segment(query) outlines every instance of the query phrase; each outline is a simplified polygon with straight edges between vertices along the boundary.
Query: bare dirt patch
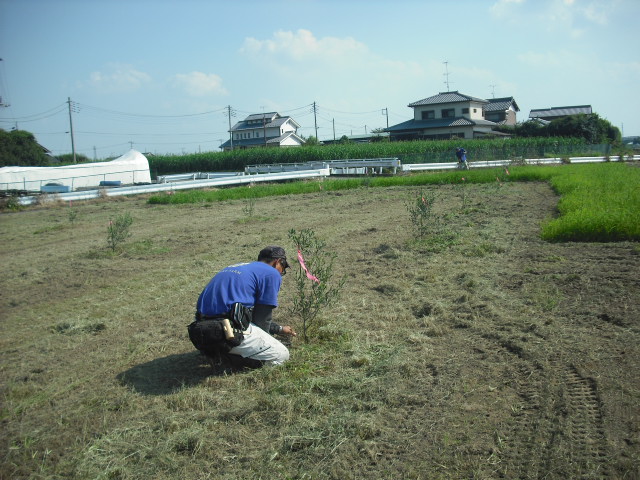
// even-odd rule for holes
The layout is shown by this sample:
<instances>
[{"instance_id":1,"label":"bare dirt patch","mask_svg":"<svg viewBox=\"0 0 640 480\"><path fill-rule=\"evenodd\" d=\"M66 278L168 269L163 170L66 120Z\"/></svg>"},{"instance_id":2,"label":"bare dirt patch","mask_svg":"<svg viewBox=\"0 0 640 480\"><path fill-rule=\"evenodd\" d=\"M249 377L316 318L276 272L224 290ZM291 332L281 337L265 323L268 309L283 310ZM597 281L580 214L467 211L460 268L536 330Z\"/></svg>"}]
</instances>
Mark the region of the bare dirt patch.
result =
<instances>
[{"instance_id":1,"label":"bare dirt patch","mask_svg":"<svg viewBox=\"0 0 640 480\"><path fill-rule=\"evenodd\" d=\"M554 215L557 198L545 183L434 188L437 220L431 235L416 243L404 204L417 189L381 188L266 199L257 203L254 218L243 214L243 201L172 207L147 205L142 198L33 209L0 215L3 273L0 283L2 398L2 478L247 478L340 478L639 478L640 252L636 243L545 243L538 238L541 221ZM193 349L185 333L197 295L211 275L230 263L252 259L265 244L287 244L288 229L312 228L338 254L337 274L348 276L340 302L324 314L325 324L310 345L294 342L291 361L283 368L219 376ZM129 247L118 256L107 254L107 221L126 210L134 219ZM278 318L286 322L292 294L285 278ZM72 223L68 208L78 210Z\"/></svg>"}]
</instances>

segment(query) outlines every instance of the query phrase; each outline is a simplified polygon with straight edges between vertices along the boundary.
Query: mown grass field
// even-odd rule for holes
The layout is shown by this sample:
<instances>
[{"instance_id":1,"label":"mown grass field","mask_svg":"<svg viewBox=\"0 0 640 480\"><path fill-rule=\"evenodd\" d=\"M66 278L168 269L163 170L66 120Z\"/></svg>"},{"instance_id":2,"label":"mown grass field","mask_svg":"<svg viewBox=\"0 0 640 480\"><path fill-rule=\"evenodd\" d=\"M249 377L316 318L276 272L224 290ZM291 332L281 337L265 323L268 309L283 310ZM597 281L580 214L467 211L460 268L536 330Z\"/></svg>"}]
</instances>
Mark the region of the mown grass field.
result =
<instances>
[{"instance_id":1,"label":"mown grass field","mask_svg":"<svg viewBox=\"0 0 640 480\"><path fill-rule=\"evenodd\" d=\"M335 179L319 182L299 182L265 185L261 184L217 190L198 190L174 192L152 196L148 202L152 204L177 204L211 202L239 199L253 200L266 197L321 192L332 192L365 187L413 186L426 185L462 185L473 184L542 181L550 181L555 191L562 196L559 205L559 218L551 219L543 224L542 238L552 241L589 241L640 240L640 169L628 169L626 164L606 164L583 164L559 166L516 166L505 168L493 168L418 174L392 177Z\"/></svg>"},{"instance_id":2,"label":"mown grass field","mask_svg":"<svg viewBox=\"0 0 640 480\"><path fill-rule=\"evenodd\" d=\"M550 242L542 239L543 228L573 209L562 204L572 193L552 178L514 181L523 171L512 169L484 182L459 181L330 189L257 198L253 215L246 215L247 198L199 200L195 203L155 204L144 198L125 198L73 204L53 204L0 214L3 274L0 285L2 398L0 478L208 479L280 479L637 478L640 474L639 436L640 252L637 242L617 239L607 242ZM336 275L348 277L340 300L323 314L323 323L307 344L296 339L291 347L291 361L282 367L224 375L214 370L191 346L186 333L199 291L217 270L231 263L253 259L261 247L277 242L292 250L286 235L289 229L312 228L337 253ZM434 194L433 229L422 240L415 240L405 205L423 188ZM132 236L116 255L107 248L108 222L126 211L133 217ZM276 320L291 322L292 289L285 279ZM584 187L595 197L603 192L599 173ZM622 178L633 179L638 167L606 164L602 168L622 168ZM622 204L636 200L625 194Z\"/></svg>"}]
</instances>

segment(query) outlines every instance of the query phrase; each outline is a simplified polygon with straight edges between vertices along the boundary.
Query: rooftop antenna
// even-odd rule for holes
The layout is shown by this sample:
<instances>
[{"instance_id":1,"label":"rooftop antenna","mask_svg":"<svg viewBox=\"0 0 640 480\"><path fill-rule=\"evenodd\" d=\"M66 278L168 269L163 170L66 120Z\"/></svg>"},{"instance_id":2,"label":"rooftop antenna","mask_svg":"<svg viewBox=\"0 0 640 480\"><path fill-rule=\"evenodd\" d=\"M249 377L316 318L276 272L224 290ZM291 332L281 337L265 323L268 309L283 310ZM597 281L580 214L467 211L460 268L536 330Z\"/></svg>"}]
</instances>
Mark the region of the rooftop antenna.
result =
<instances>
[{"instance_id":1,"label":"rooftop antenna","mask_svg":"<svg viewBox=\"0 0 640 480\"><path fill-rule=\"evenodd\" d=\"M446 62L443 62L445 66L445 73L443 74L445 77L445 83L448 93L450 90L449 74L448 69L448 61L444 61Z\"/></svg>"},{"instance_id":2,"label":"rooftop antenna","mask_svg":"<svg viewBox=\"0 0 640 480\"><path fill-rule=\"evenodd\" d=\"M492 98L495 98L495 86L497 85L489 85L490 88L491 86L492 92Z\"/></svg>"}]
</instances>

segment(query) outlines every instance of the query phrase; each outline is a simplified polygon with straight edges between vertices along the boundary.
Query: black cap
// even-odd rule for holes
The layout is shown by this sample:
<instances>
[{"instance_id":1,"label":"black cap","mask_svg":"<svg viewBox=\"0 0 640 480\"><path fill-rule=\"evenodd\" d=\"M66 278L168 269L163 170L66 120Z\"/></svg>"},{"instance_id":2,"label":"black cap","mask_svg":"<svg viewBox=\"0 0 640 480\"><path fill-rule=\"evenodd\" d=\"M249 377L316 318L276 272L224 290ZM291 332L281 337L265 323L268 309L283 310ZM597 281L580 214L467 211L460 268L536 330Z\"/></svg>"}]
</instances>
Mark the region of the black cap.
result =
<instances>
[{"instance_id":1,"label":"black cap","mask_svg":"<svg viewBox=\"0 0 640 480\"><path fill-rule=\"evenodd\" d=\"M290 266L287 261L285 250L281 247L277 246L268 246L261 250L258 256L258 261L277 259L284 259L283 268L289 268Z\"/></svg>"}]
</instances>

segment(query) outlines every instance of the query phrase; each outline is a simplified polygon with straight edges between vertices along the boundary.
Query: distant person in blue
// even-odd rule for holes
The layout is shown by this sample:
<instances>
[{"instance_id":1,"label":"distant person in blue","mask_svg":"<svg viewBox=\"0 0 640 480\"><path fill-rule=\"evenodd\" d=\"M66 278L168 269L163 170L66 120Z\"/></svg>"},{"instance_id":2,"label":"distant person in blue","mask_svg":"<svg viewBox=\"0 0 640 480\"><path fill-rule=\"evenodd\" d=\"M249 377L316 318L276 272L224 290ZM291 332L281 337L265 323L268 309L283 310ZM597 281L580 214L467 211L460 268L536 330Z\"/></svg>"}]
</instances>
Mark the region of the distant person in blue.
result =
<instances>
[{"instance_id":1,"label":"distant person in blue","mask_svg":"<svg viewBox=\"0 0 640 480\"><path fill-rule=\"evenodd\" d=\"M238 302L247 309L250 320L245 330L241 332L241 338L238 345L232 346L223 340L200 350L208 353L219 348L222 354L235 357L234 362L240 358L248 361L240 363L245 366L256 367L265 364L280 365L289 359L289 351L284 344L272 336L272 334L297 335L291 326L281 326L272 320L272 310L278 306L278 296L283 277L289 267L284 248L277 246L268 246L260 251L256 262L234 264L223 269L213 277L198 298L196 309L196 322L210 320L214 323L229 317L229 313Z\"/></svg>"},{"instance_id":2,"label":"distant person in blue","mask_svg":"<svg viewBox=\"0 0 640 480\"><path fill-rule=\"evenodd\" d=\"M458 168L461 169L469 169L467 161L466 154L467 153L465 149L459 146L456 150L456 156L458 160Z\"/></svg>"}]
</instances>

